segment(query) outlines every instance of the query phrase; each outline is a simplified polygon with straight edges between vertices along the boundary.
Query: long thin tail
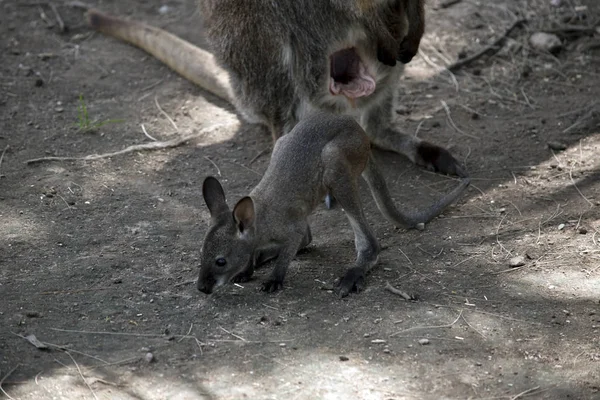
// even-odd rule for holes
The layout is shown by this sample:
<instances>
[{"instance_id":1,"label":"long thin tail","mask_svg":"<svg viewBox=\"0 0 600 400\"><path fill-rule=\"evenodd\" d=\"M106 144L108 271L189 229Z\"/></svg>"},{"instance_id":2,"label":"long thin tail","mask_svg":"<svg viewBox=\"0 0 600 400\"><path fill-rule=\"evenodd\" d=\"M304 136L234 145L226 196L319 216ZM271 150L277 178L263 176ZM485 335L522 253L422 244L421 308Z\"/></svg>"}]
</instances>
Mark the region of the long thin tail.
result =
<instances>
[{"instance_id":1,"label":"long thin tail","mask_svg":"<svg viewBox=\"0 0 600 400\"><path fill-rule=\"evenodd\" d=\"M398 210L391 197L384 178L380 171L377 167L372 157L370 157L366 167L362 174L370 189L379 210L385 217L396 225L402 227L423 229L425 223L437 216L447 207L456 200L463 191L467 188L470 183L470 178L463 178L457 187L437 201L426 210L414 211L408 213L404 213Z\"/></svg>"},{"instance_id":2,"label":"long thin tail","mask_svg":"<svg viewBox=\"0 0 600 400\"><path fill-rule=\"evenodd\" d=\"M214 56L210 53L180 38L161 29L149 26L139 22L131 21L108 15L91 8L87 13L87 23L94 29L134 45L144 50L163 62L172 69L199 86L233 105L233 96L228 73L216 63Z\"/></svg>"}]
</instances>

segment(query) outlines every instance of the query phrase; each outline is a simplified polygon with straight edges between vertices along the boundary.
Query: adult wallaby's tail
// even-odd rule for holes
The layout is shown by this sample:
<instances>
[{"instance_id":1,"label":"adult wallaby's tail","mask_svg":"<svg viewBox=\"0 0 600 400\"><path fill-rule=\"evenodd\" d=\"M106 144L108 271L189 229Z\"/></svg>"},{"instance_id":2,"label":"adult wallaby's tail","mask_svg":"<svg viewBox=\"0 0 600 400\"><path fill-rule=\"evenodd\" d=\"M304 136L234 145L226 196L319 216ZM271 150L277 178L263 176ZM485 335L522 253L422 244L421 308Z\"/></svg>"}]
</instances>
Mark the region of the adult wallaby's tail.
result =
<instances>
[{"instance_id":1,"label":"adult wallaby's tail","mask_svg":"<svg viewBox=\"0 0 600 400\"><path fill-rule=\"evenodd\" d=\"M215 95L233 104L233 97L228 73L217 64L212 54L180 38L161 29L149 26L139 22L131 21L108 15L91 8L87 13L88 24L94 29L134 45L144 50L163 62L187 79Z\"/></svg>"},{"instance_id":2,"label":"adult wallaby's tail","mask_svg":"<svg viewBox=\"0 0 600 400\"><path fill-rule=\"evenodd\" d=\"M377 167L372 157L370 157L366 167L362 174L370 189L378 208L384 216L396 225L408 228L415 228L422 229L424 224L440 214L443 210L457 199L470 183L470 178L465 178L461 179L461 183L452 191L437 201L427 209L420 211L415 211L408 213L403 213L398 210L391 197L385 181L383 175Z\"/></svg>"}]
</instances>

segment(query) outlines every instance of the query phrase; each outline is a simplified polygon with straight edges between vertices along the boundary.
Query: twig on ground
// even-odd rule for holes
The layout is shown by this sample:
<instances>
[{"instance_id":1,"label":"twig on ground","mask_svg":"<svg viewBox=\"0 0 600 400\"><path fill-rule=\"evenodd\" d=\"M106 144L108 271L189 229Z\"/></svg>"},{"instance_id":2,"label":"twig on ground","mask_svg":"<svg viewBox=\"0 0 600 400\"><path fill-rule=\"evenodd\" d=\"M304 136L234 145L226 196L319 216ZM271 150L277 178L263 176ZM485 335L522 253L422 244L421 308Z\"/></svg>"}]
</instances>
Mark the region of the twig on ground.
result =
<instances>
[{"instance_id":1,"label":"twig on ground","mask_svg":"<svg viewBox=\"0 0 600 400\"><path fill-rule=\"evenodd\" d=\"M191 332L193 328L193 323L191 323L190 327L187 333L180 338L177 342L180 342L187 337L189 337L189 335Z\"/></svg>"},{"instance_id":2,"label":"twig on ground","mask_svg":"<svg viewBox=\"0 0 600 400\"><path fill-rule=\"evenodd\" d=\"M262 176L260 173L244 165L231 160L226 160L230 163L245 169L249 171L258 176Z\"/></svg>"},{"instance_id":3,"label":"twig on ground","mask_svg":"<svg viewBox=\"0 0 600 400\"><path fill-rule=\"evenodd\" d=\"M446 72L449 76L454 86L457 93L458 93L460 89L458 81L455 75L447 67L443 66L441 67L431 60L423 51L419 49L418 51L420 56L425 62L426 63L433 68L436 69L436 72Z\"/></svg>"},{"instance_id":4,"label":"twig on ground","mask_svg":"<svg viewBox=\"0 0 600 400\"><path fill-rule=\"evenodd\" d=\"M0 156L0 170L1 172L1 166L6 152L10 147L10 145L7 145ZM0 177L4 176L0 173Z\"/></svg>"},{"instance_id":5,"label":"twig on ground","mask_svg":"<svg viewBox=\"0 0 600 400\"><path fill-rule=\"evenodd\" d=\"M242 337L231 332L220 326L219 327L219 328L228 334L244 342L248 341Z\"/></svg>"},{"instance_id":6,"label":"twig on ground","mask_svg":"<svg viewBox=\"0 0 600 400\"><path fill-rule=\"evenodd\" d=\"M78 371L81 378L89 389L95 399L98 400L98 398L95 393L91 386L87 381L84 376L78 364L74 358L69 352L65 350L64 352L69 356L75 365Z\"/></svg>"},{"instance_id":7,"label":"twig on ground","mask_svg":"<svg viewBox=\"0 0 600 400\"><path fill-rule=\"evenodd\" d=\"M204 158L212 164L215 168L216 169L219 176L223 176L221 175L221 171L220 169L217 165L212 159L207 156L204 156Z\"/></svg>"},{"instance_id":8,"label":"twig on ground","mask_svg":"<svg viewBox=\"0 0 600 400\"><path fill-rule=\"evenodd\" d=\"M252 165L255 161L270 150L270 147L267 147L261 151L254 157L249 161L248 165Z\"/></svg>"},{"instance_id":9,"label":"twig on ground","mask_svg":"<svg viewBox=\"0 0 600 400\"><path fill-rule=\"evenodd\" d=\"M465 323L474 331L484 338L485 340L486 338L486 336L481 332L477 329L472 326L464 316L463 314L462 317L462 318Z\"/></svg>"},{"instance_id":10,"label":"twig on ground","mask_svg":"<svg viewBox=\"0 0 600 400\"><path fill-rule=\"evenodd\" d=\"M155 104L161 114L167 118L167 119L171 124L174 128L176 132L179 132L179 128L178 127L174 121L162 108L158 102L156 95L154 99L155 100Z\"/></svg>"},{"instance_id":11,"label":"twig on ground","mask_svg":"<svg viewBox=\"0 0 600 400\"><path fill-rule=\"evenodd\" d=\"M0 380L0 391L10 400L14 400L14 398L9 395L8 394L3 388L3 384L8 377L21 365L19 364L18 364L14 367L6 374Z\"/></svg>"},{"instance_id":12,"label":"twig on ground","mask_svg":"<svg viewBox=\"0 0 600 400\"><path fill-rule=\"evenodd\" d=\"M141 127L143 132L146 137L153 141L157 141L157 139L152 136L147 132L145 127L144 124L141 124Z\"/></svg>"},{"instance_id":13,"label":"twig on ground","mask_svg":"<svg viewBox=\"0 0 600 400\"><path fill-rule=\"evenodd\" d=\"M425 121L426 120L421 120L417 126L417 127L414 134L415 137L418 137L418 134L422 126Z\"/></svg>"},{"instance_id":14,"label":"twig on ground","mask_svg":"<svg viewBox=\"0 0 600 400\"><path fill-rule=\"evenodd\" d=\"M401 253L407 260L409 263L409 264L413 265L413 264L409 257L405 254L401 248L398 248L398 249Z\"/></svg>"},{"instance_id":15,"label":"twig on ground","mask_svg":"<svg viewBox=\"0 0 600 400\"><path fill-rule=\"evenodd\" d=\"M480 58L484 55L488 53L495 53L500 50L500 45L513 30L518 27L527 22L527 19L518 19L498 38L490 44L479 51L470 56L463 59L457 61L453 64L446 68L452 72L455 72L465 66Z\"/></svg>"},{"instance_id":16,"label":"twig on ground","mask_svg":"<svg viewBox=\"0 0 600 400\"><path fill-rule=\"evenodd\" d=\"M527 104L530 108L534 110L536 109L534 105L530 102L529 98L525 92L523 88L520 89L520 90Z\"/></svg>"},{"instance_id":17,"label":"twig on ground","mask_svg":"<svg viewBox=\"0 0 600 400\"><path fill-rule=\"evenodd\" d=\"M66 31L66 27L60 15L56 6L53 2L49 2L48 4L49 6L52 10L54 14L56 20L59 26L59 28L60 32L64 33Z\"/></svg>"},{"instance_id":18,"label":"twig on ground","mask_svg":"<svg viewBox=\"0 0 600 400\"><path fill-rule=\"evenodd\" d=\"M414 297L403 291L394 287L388 282L386 282L385 289L386 290L394 294L398 295L408 301L413 300L414 300Z\"/></svg>"},{"instance_id":19,"label":"twig on ground","mask_svg":"<svg viewBox=\"0 0 600 400\"><path fill-rule=\"evenodd\" d=\"M582 116L574 123L568 127L561 132L566 134L570 133L581 125L585 123L590 119L593 118L596 113L599 111L594 108L596 107L593 107Z\"/></svg>"},{"instance_id":20,"label":"twig on ground","mask_svg":"<svg viewBox=\"0 0 600 400\"><path fill-rule=\"evenodd\" d=\"M517 399L535 391L537 391L540 387L541 386L536 386L536 387L526 390L512 397L510 400L517 400Z\"/></svg>"},{"instance_id":21,"label":"twig on ground","mask_svg":"<svg viewBox=\"0 0 600 400\"><path fill-rule=\"evenodd\" d=\"M108 362L100 358L83 352L52 343L39 341L42 345L44 345L48 347L52 347L58 349L58 350L67 351L67 350L77 354L91 358L101 362L104 364L109 364ZM10 332L14 335L26 340L31 343L31 340L27 337L21 335L14 332Z\"/></svg>"},{"instance_id":22,"label":"twig on ground","mask_svg":"<svg viewBox=\"0 0 600 400\"><path fill-rule=\"evenodd\" d=\"M460 310L460 312L458 316L452 323L443 325L425 326L417 326L405 329L394 333L389 336L393 337L406 332L415 330L428 329L433 329L450 328L462 317L463 311L464 310Z\"/></svg>"},{"instance_id":23,"label":"twig on ground","mask_svg":"<svg viewBox=\"0 0 600 400\"><path fill-rule=\"evenodd\" d=\"M480 139L477 136L469 134L463 131L457 127L452 118L451 115L450 109L447 103L443 100L441 100L441 103L446 113L447 119L449 123L454 130L460 134L476 139Z\"/></svg>"},{"instance_id":24,"label":"twig on ground","mask_svg":"<svg viewBox=\"0 0 600 400\"><path fill-rule=\"evenodd\" d=\"M79 157L62 157L54 156L31 159L24 162L27 164L31 164L54 161L90 161L113 157L134 152L165 149L177 147L184 144L190 140L198 138L216 129L230 126L228 125L219 125L203 129L199 132L183 135L180 137L165 141L159 141L155 142L132 145L124 149L109 153L99 154L95 154Z\"/></svg>"},{"instance_id":25,"label":"twig on ground","mask_svg":"<svg viewBox=\"0 0 600 400\"><path fill-rule=\"evenodd\" d=\"M594 204L589 199L585 197L576 184L573 178L572 173L572 167L569 171L569 175L571 182L577 191L586 202L588 202L593 208Z\"/></svg>"}]
</instances>

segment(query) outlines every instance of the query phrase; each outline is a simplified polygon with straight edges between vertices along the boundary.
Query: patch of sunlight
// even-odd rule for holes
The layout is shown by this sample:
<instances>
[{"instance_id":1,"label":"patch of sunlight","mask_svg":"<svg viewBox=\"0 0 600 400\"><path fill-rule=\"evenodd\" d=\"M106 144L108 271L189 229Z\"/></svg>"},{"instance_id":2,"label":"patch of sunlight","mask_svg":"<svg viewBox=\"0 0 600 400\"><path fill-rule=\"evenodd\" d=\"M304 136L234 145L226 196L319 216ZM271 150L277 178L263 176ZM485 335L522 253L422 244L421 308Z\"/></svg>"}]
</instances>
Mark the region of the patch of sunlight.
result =
<instances>
[{"instance_id":1,"label":"patch of sunlight","mask_svg":"<svg viewBox=\"0 0 600 400\"><path fill-rule=\"evenodd\" d=\"M584 299L596 301L600 295L600 277L588 274L582 271L576 271L563 269L547 272L534 271L518 277L516 275L509 284L515 292L521 292L525 293L533 291L545 297L553 297L557 296L581 300Z\"/></svg>"},{"instance_id":2,"label":"patch of sunlight","mask_svg":"<svg viewBox=\"0 0 600 400\"><path fill-rule=\"evenodd\" d=\"M4 211L0 213L0 237L4 242L19 241L29 241L35 239L39 239L46 236L47 231L44 227L30 219L25 215L18 214L18 213L15 209L14 212L8 212Z\"/></svg>"},{"instance_id":3,"label":"patch of sunlight","mask_svg":"<svg viewBox=\"0 0 600 400\"><path fill-rule=\"evenodd\" d=\"M87 387L75 368L59 368L22 383L10 390L9 394L22 400L62 398L90 398L93 390L98 399L130 400L139 399L201 400L220 398L236 399L240 398L255 399L306 399L311 398L327 400L350 399L376 400L393 397L398 400L420 398L424 394L413 388L417 385L411 377L415 372L404 362L385 367L369 361L358 355L349 354L349 361L341 362L338 355L317 351L308 353L294 353L293 357L283 357L277 360L265 357L264 366L255 371L239 365L209 369L199 360L198 364L190 364L184 373L162 368L130 370L106 378L100 371L89 370L82 365L80 367L92 389Z\"/></svg>"}]
</instances>

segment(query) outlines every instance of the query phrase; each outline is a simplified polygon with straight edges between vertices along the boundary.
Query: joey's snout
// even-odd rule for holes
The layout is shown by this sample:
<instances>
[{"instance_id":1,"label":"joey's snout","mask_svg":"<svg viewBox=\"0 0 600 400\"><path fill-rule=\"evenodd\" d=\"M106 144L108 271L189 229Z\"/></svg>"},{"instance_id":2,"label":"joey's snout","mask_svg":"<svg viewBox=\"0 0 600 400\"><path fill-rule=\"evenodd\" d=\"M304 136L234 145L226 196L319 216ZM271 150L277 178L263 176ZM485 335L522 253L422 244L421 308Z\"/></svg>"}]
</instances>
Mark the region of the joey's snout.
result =
<instances>
[{"instance_id":1,"label":"joey's snout","mask_svg":"<svg viewBox=\"0 0 600 400\"><path fill-rule=\"evenodd\" d=\"M211 275L207 275L209 276L200 276L197 282L197 286L198 290L206 294L211 294L216 283L216 282L215 278Z\"/></svg>"}]
</instances>

